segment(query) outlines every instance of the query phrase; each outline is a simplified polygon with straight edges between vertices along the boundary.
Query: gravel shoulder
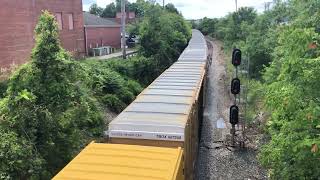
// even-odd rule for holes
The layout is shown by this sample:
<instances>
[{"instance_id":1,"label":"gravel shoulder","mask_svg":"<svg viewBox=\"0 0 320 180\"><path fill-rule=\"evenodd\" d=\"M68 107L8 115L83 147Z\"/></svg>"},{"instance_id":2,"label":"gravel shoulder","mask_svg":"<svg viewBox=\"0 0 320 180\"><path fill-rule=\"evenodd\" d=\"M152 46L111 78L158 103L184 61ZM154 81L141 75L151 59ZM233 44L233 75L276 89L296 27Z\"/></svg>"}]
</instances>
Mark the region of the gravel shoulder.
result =
<instances>
[{"instance_id":1,"label":"gravel shoulder","mask_svg":"<svg viewBox=\"0 0 320 180\"><path fill-rule=\"evenodd\" d=\"M229 134L231 128L228 122L228 114L229 108L232 103L229 93L228 85L230 84L226 73L226 64L221 42L215 40L211 42L213 47L212 54L212 63L208 73L208 80L206 92L207 99L205 103L204 116L200 142L198 160L196 166L196 179L201 180L227 180L262 179L267 179L265 170L261 168L256 158L257 154L256 149L247 148L245 149L236 149L228 148L227 143L230 138Z\"/></svg>"}]
</instances>

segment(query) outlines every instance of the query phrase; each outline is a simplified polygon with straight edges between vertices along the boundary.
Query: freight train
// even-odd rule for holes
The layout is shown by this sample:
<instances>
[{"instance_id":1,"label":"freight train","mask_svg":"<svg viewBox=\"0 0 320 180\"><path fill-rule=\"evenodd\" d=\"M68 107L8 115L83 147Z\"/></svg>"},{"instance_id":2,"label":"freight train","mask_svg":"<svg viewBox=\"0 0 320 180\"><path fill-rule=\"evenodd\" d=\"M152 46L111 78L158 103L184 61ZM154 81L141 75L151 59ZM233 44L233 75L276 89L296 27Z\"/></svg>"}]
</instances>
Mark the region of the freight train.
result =
<instances>
[{"instance_id":1,"label":"freight train","mask_svg":"<svg viewBox=\"0 0 320 180\"><path fill-rule=\"evenodd\" d=\"M197 158L199 137L199 128L201 124L204 98L204 88L206 85L206 74L208 63L208 52L206 40L199 30L193 30L191 39L187 47L176 62L159 76L159 77L140 93L134 101L109 124L107 143L98 143L92 142L82 151L64 168L53 179L96 179L119 180L150 180L155 179L186 180L190 180L194 179L195 164Z\"/></svg>"}]
</instances>

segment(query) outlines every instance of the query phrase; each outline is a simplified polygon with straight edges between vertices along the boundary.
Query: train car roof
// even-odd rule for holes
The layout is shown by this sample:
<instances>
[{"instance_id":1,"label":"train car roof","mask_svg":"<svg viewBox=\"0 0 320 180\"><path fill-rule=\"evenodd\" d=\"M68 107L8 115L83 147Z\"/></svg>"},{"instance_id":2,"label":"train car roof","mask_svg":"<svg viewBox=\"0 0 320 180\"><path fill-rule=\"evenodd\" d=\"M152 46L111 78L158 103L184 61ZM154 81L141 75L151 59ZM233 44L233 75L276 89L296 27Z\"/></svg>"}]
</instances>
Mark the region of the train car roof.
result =
<instances>
[{"instance_id":1,"label":"train car roof","mask_svg":"<svg viewBox=\"0 0 320 180\"><path fill-rule=\"evenodd\" d=\"M163 73L140 94L133 103L132 103L110 123L108 131L109 137L114 138L147 139L152 140L180 141L184 141L185 127L191 111L192 106L197 98L201 87L205 71L207 51L202 49L207 49L206 43L201 43L204 39L202 35L199 31L194 30L193 33L192 41L196 42L200 41L201 47L200 45L195 48L191 48L187 47L176 63L175 63ZM190 42L189 46L193 44Z\"/></svg>"},{"instance_id":2,"label":"train car roof","mask_svg":"<svg viewBox=\"0 0 320 180\"><path fill-rule=\"evenodd\" d=\"M83 150L52 179L55 180L79 180L83 179L90 180L99 180L103 179L114 180L122 179L133 180L156 180L160 179L167 180L171 180L176 179L181 161L183 152L181 148L167 148L144 146L113 144L91 143Z\"/></svg>"}]
</instances>

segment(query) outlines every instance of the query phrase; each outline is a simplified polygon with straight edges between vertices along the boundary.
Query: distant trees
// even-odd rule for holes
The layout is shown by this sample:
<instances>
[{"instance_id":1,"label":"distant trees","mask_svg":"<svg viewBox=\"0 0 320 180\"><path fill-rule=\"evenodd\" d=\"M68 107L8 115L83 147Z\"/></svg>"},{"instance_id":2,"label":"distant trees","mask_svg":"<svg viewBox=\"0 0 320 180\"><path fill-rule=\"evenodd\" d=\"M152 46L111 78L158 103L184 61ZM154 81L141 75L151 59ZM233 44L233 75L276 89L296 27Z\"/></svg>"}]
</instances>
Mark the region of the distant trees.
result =
<instances>
[{"instance_id":1,"label":"distant trees","mask_svg":"<svg viewBox=\"0 0 320 180\"><path fill-rule=\"evenodd\" d=\"M100 7L95 3L93 4L89 7L89 13L92 14L96 15L97 16L101 16L103 11L104 11L103 8Z\"/></svg>"},{"instance_id":2,"label":"distant trees","mask_svg":"<svg viewBox=\"0 0 320 180\"><path fill-rule=\"evenodd\" d=\"M104 8L100 7L95 3L91 5L89 9L89 13L102 17L107 18L115 18L117 12L121 12L121 0L116 0L116 1L109 4ZM136 2L132 3L131 3L127 1L126 4L126 11L129 12L135 12L137 18L138 17L143 17L144 15L145 10L151 3L147 2L149 1L141 0L137 0ZM173 6L169 6L170 10L174 10L175 7Z\"/></svg>"},{"instance_id":3,"label":"distant trees","mask_svg":"<svg viewBox=\"0 0 320 180\"><path fill-rule=\"evenodd\" d=\"M200 21L200 22L198 26L198 29L205 35L209 35L214 36L216 25L218 23L218 19L212 19L205 17Z\"/></svg>"},{"instance_id":4,"label":"distant trees","mask_svg":"<svg viewBox=\"0 0 320 180\"><path fill-rule=\"evenodd\" d=\"M108 4L102 12L100 16L103 17L108 18L112 18L116 17L116 14L117 12L115 3L111 3L109 4Z\"/></svg>"}]
</instances>

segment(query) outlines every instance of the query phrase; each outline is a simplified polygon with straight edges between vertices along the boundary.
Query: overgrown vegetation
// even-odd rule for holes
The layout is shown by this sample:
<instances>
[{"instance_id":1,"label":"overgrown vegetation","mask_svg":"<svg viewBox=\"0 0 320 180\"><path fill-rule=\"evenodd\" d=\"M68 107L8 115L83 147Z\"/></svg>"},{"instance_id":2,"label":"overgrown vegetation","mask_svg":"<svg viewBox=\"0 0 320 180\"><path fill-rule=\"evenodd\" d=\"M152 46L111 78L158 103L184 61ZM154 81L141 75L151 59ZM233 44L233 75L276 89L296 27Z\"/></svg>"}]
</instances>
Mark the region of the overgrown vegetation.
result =
<instances>
[{"instance_id":1,"label":"overgrown vegetation","mask_svg":"<svg viewBox=\"0 0 320 180\"><path fill-rule=\"evenodd\" d=\"M238 12L230 14L223 18L209 21L203 20L199 28L208 34L223 40L228 54L233 47L241 48L250 60L250 76L252 83L249 99L252 107L259 107L251 112L253 117L262 110L271 114L265 126L266 133L270 137L269 142L262 147L259 157L261 162L269 171L271 179L318 179L320 175L320 154L319 150L320 140L320 102L319 85L320 73L319 29L320 16L319 12L320 4L317 0L304 1L292 0L284 1L276 0L272 8L259 15L251 8L240 8Z\"/></svg>"},{"instance_id":2,"label":"overgrown vegetation","mask_svg":"<svg viewBox=\"0 0 320 180\"><path fill-rule=\"evenodd\" d=\"M139 55L127 60L117 59L105 61L101 60L83 61L74 61L70 55L60 45L57 24L53 15L47 12L42 13L35 31L36 37L36 44L32 52L31 61L21 67L6 81L0 82L0 179L49 179L67 163L91 140L100 138L107 125L103 115L105 108L117 113L121 112L125 107L133 101L138 94L172 63L173 63L186 45L191 35L191 31L184 21L183 16L162 9L157 5L141 0L137 2L143 4L143 12L147 12L141 25L137 26L137 32L143 40L141 46ZM151 34L150 30L158 28L156 34ZM147 38L152 38L153 42L147 45ZM157 12L157 16L152 16L152 11ZM161 47L169 52L165 55L165 51Z\"/></svg>"},{"instance_id":3,"label":"overgrown vegetation","mask_svg":"<svg viewBox=\"0 0 320 180\"><path fill-rule=\"evenodd\" d=\"M70 55L66 51L61 48L58 38L58 29L54 16L45 11L40 18L35 31L36 35L36 45L32 52L31 61L23 66L13 74L9 81L5 97L0 102L0 112L1 116L0 123L0 159L1 163L0 170L0 175L1 179L39 179L51 177L52 175L70 160L89 139L101 136L104 124L102 116L96 101L90 94L89 88L78 80L87 78L84 74L80 73L82 68L72 60Z\"/></svg>"},{"instance_id":4,"label":"overgrown vegetation","mask_svg":"<svg viewBox=\"0 0 320 180\"><path fill-rule=\"evenodd\" d=\"M191 36L191 29L184 19L172 4L168 4L165 9L157 4L147 1L140 0L135 3L127 3L128 9L131 6L140 9L140 16L144 17L139 23L131 24L129 29L129 33L138 36L140 40L139 53L138 55L128 60L115 59L106 61L93 61L84 63L88 69L90 76L94 78L92 87L98 99L108 106L112 110L116 112L122 111L133 99L142 88L147 86L177 59L186 46ZM115 88L110 90L105 84L110 85L110 81ZM120 2L116 2L118 8ZM112 6L112 3L106 7ZM117 94L116 92L112 90L117 90ZM112 92L111 94L107 92Z\"/></svg>"}]
</instances>

